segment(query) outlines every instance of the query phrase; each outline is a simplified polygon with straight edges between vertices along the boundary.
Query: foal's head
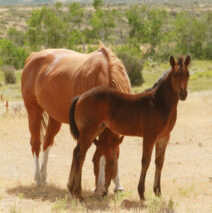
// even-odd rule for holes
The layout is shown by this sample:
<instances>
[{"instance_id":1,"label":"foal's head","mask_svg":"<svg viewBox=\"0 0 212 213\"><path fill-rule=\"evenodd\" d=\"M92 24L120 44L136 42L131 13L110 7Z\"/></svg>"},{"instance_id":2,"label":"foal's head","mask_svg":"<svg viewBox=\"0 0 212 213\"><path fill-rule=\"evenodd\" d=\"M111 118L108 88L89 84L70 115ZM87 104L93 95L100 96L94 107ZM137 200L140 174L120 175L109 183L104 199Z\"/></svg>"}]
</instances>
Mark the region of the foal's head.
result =
<instances>
[{"instance_id":1,"label":"foal's head","mask_svg":"<svg viewBox=\"0 0 212 213\"><path fill-rule=\"evenodd\" d=\"M96 150L93 157L95 180L96 189L95 191L96 195L102 195L107 194L107 191L110 184L111 180L115 178L117 174L118 164L119 150L119 146L123 139L123 136L119 136L109 131L111 130L105 129L103 133L100 135L98 141L96 138L94 142L96 146Z\"/></svg>"},{"instance_id":2,"label":"foal's head","mask_svg":"<svg viewBox=\"0 0 212 213\"><path fill-rule=\"evenodd\" d=\"M190 63L190 56L187 56L184 62L183 58L181 58L178 59L178 61L177 63L172 55L170 58L170 63L172 70L172 85L174 89L178 94L179 99L181 100L185 100L187 96L187 85L189 77L189 72L188 67Z\"/></svg>"}]
</instances>

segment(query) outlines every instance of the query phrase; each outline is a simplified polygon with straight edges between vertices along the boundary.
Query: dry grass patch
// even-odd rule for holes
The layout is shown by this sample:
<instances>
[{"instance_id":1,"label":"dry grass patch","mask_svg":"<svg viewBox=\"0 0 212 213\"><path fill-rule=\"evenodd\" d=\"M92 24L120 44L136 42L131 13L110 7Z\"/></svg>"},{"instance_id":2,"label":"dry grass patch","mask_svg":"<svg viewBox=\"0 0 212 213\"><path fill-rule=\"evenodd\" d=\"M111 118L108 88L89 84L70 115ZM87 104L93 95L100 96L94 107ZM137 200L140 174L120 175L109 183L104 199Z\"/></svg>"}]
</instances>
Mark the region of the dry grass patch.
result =
<instances>
[{"instance_id":1,"label":"dry grass patch","mask_svg":"<svg viewBox=\"0 0 212 213\"><path fill-rule=\"evenodd\" d=\"M126 137L121 145L119 165L121 182L125 188L125 192L116 194L113 193L113 184L111 183L108 196L100 200L95 198L93 194L95 183L92 160L95 146L91 146L87 154L83 168L82 183L84 202L80 203L71 199L68 195L66 186L71 164L72 157L72 153L76 143L71 137L68 125L63 125L62 129L55 139L55 143L50 152L48 170L48 184L42 187L34 187L34 163L31 152L27 117L24 113L20 115L10 112L5 115L0 113L0 213L14 212L29 213L80 212L120 212L171 213L175 212L184 213L208 213L212 211L212 205L211 201L212 193L211 169L212 155L212 148L211 144L212 138L212 91L189 94L188 99L184 102L180 102L179 106L177 123L171 135L171 139L166 152L166 157L163 169L161 182L162 190L162 198L155 197L152 191L155 168L154 163L154 152L152 158L146 179L146 202L140 202L137 190L141 166L142 139L135 137Z\"/></svg>"}]
</instances>

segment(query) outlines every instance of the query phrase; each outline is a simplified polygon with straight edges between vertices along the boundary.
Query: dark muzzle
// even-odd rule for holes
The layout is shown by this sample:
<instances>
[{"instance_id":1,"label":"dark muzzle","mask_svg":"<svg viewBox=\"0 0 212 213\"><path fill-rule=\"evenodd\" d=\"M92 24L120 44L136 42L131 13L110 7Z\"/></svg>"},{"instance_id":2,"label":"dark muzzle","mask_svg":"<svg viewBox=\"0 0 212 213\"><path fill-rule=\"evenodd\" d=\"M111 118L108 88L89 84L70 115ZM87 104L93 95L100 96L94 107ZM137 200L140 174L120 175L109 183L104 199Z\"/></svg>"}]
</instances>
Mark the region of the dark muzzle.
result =
<instances>
[{"instance_id":1,"label":"dark muzzle","mask_svg":"<svg viewBox=\"0 0 212 213\"><path fill-rule=\"evenodd\" d=\"M180 100L184 101L186 99L187 95L187 91L185 90L180 90L178 95Z\"/></svg>"}]
</instances>

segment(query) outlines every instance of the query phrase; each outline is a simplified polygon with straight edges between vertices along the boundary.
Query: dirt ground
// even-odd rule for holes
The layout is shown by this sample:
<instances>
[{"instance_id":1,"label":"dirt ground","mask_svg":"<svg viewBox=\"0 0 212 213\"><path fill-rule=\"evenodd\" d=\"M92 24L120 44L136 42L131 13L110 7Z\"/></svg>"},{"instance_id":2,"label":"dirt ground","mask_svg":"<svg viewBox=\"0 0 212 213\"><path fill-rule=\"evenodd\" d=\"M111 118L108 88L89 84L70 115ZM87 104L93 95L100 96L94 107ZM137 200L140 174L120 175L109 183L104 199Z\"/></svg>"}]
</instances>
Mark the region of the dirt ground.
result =
<instances>
[{"instance_id":1,"label":"dirt ground","mask_svg":"<svg viewBox=\"0 0 212 213\"><path fill-rule=\"evenodd\" d=\"M12 114L6 116L0 115L0 212L11 212L15 213L26 212L42 213L47 212L63 212L82 211L99 212L103 211L112 212L132 212L136 211L141 212L154 212L154 197L152 190L154 175L154 152L150 167L148 171L146 182L146 189L147 201L140 206L139 197L137 191L137 186L140 174L141 164L142 138L132 137L125 137L124 141L121 146L120 159L120 175L122 184L125 188L125 192L117 198L113 193L113 183L111 185L108 197L102 200L96 200L93 196L94 183L93 166L91 161L95 147L91 147L87 155L83 170L82 183L84 196L87 201L87 205L80 205L66 199L67 193L66 186L72 158L72 154L75 143L70 134L68 125L64 125L55 140L55 144L50 153L48 169L48 184L42 187L34 188L34 162L31 153L29 141L29 134L26 116L21 116ZM212 91L189 94L188 99L184 102L180 102L178 109L178 117L177 122L171 136L170 142L167 148L166 157L162 174L162 196L165 201L170 201L175 211L181 213L199 212L204 213L212 212ZM134 207L130 209L122 204L127 200ZM165 212L169 213L174 212L167 210L156 212ZM67 203L71 203L72 207L67 207Z\"/></svg>"}]
</instances>

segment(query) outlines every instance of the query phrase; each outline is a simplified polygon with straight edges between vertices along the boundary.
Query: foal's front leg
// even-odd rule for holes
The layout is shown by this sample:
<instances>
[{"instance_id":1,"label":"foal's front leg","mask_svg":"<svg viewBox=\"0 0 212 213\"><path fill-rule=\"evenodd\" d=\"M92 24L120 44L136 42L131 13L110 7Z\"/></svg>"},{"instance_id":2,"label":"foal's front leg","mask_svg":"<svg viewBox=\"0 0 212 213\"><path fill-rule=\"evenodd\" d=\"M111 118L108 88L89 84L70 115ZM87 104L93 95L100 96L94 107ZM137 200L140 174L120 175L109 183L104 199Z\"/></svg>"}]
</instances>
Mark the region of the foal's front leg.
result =
<instances>
[{"instance_id":1,"label":"foal's front leg","mask_svg":"<svg viewBox=\"0 0 212 213\"><path fill-rule=\"evenodd\" d=\"M156 169L155 172L155 176L153 189L156 196L160 196L161 194L161 187L160 183L161 177L161 171L163 166L164 160L165 152L170 136L169 134L165 136L161 138L160 138L156 141L156 145L155 160Z\"/></svg>"},{"instance_id":2,"label":"foal's front leg","mask_svg":"<svg viewBox=\"0 0 212 213\"><path fill-rule=\"evenodd\" d=\"M142 168L139 183L138 188L138 192L141 200L145 200L144 191L145 193L145 183L146 173L148 169L151 159L152 152L155 140L155 137L150 136L148 137L144 137L143 140L143 147L142 164Z\"/></svg>"}]
</instances>

